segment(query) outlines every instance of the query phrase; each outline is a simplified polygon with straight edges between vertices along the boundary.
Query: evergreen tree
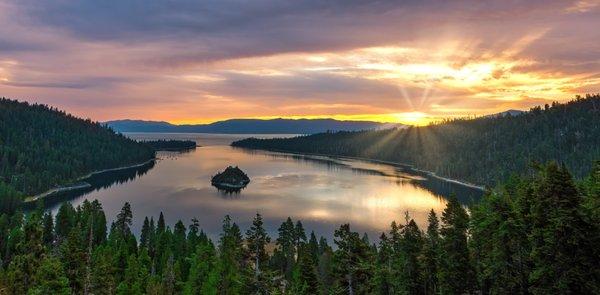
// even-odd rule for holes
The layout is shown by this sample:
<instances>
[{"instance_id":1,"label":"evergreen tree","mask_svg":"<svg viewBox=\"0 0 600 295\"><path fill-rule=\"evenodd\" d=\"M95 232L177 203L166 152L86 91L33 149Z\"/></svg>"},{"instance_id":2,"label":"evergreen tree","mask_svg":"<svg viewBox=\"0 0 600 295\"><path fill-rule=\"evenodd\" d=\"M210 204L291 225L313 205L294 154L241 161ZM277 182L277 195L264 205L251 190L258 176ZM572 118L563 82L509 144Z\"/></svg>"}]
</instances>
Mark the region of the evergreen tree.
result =
<instances>
[{"instance_id":1,"label":"evergreen tree","mask_svg":"<svg viewBox=\"0 0 600 295\"><path fill-rule=\"evenodd\" d=\"M150 232L150 225L148 217L147 216L144 218L143 225L141 230L140 239L140 248L143 247L144 247L148 248L149 244Z\"/></svg>"},{"instance_id":2,"label":"evergreen tree","mask_svg":"<svg viewBox=\"0 0 600 295\"><path fill-rule=\"evenodd\" d=\"M43 240L45 245L47 246L51 246L54 241L54 222L53 217L51 213L45 213L43 219Z\"/></svg>"},{"instance_id":3,"label":"evergreen tree","mask_svg":"<svg viewBox=\"0 0 600 295\"><path fill-rule=\"evenodd\" d=\"M316 269L316 264L306 246L307 245L303 245L300 250L298 256L299 254L298 262L295 266L292 274L292 278L290 288L290 293L293 294L303 295L306 294L318 294L320 289L319 287Z\"/></svg>"},{"instance_id":4,"label":"evergreen tree","mask_svg":"<svg viewBox=\"0 0 600 295\"><path fill-rule=\"evenodd\" d=\"M67 237L71 231L71 229L76 223L76 211L70 203L65 202L61 206L58 211L56 215L55 228L55 233L58 240L62 241L67 238Z\"/></svg>"},{"instance_id":5,"label":"evergreen tree","mask_svg":"<svg viewBox=\"0 0 600 295\"><path fill-rule=\"evenodd\" d=\"M282 262L279 269L281 273L285 274L286 278L291 279L291 275L295 261L295 236L296 236L294 224L291 218L289 216L286 221L282 223L278 230L278 238L276 239L276 243L278 247L278 253L280 253Z\"/></svg>"},{"instance_id":6,"label":"evergreen tree","mask_svg":"<svg viewBox=\"0 0 600 295\"><path fill-rule=\"evenodd\" d=\"M157 236L161 234L161 233L165 231L166 225L165 227L165 222L163 212L160 212L159 217L157 224Z\"/></svg>"},{"instance_id":7,"label":"evergreen tree","mask_svg":"<svg viewBox=\"0 0 600 295\"><path fill-rule=\"evenodd\" d=\"M471 265L469 250L467 244L467 233L469 222L469 218L465 210L455 197L450 197L442 215L442 224L440 232L442 238L441 243L441 254L439 276L440 291L445 294L461 294L469 292L473 290L475 281L473 269Z\"/></svg>"},{"instance_id":8,"label":"evergreen tree","mask_svg":"<svg viewBox=\"0 0 600 295\"><path fill-rule=\"evenodd\" d=\"M400 272L400 279L402 283L404 293L409 294L419 294L423 293L423 284L420 263L418 259L421 252L423 243L421 233L421 232L413 219L412 218L404 228L403 227L401 244L403 261L403 266Z\"/></svg>"},{"instance_id":9,"label":"evergreen tree","mask_svg":"<svg viewBox=\"0 0 600 295\"><path fill-rule=\"evenodd\" d=\"M309 239L307 251L309 251L310 254L313 261L316 262L318 261L319 255L319 244L316 236L314 232L315 231L311 231L310 237Z\"/></svg>"},{"instance_id":10,"label":"evergreen tree","mask_svg":"<svg viewBox=\"0 0 600 295\"><path fill-rule=\"evenodd\" d=\"M299 249L303 243L306 243L307 239L303 226L300 220L299 219L296 223L294 230L294 245L296 253L296 257L297 256Z\"/></svg>"},{"instance_id":11,"label":"evergreen tree","mask_svg":"<svg viewBox=\"0 0 600 295\"><path fill-rule=\"evenodd\" d=\"M343 224L334 233L335 240L334 241L338 248L334 253L334 273L336 277L339 288L350 294L366 294L371 292L372 282L372 263L371 250L369 245L364 243L359 234L350 230L349 224Z\"/></svg>"},{"instance_id":12,"label":"evergreen tree","mask_svg":"<svg viewBox=\"0 0 600 295\"><path fill-rule=\"evenodd\" d=\"M95 249L92 256L92 273L90 293L93 294L114 294L116 289L116 283L114 273L116 268L113 266L112 251L114 250L105 245Z\"/></svg>"},{"instance_id":13,"label":"evergreen tree","mask_svg":"<svg viewBox=\"0 0 600 295\"><path fill-rule=\"evenodd\" d=\"M269 283L264 281L265 277L262 269L260 268L266 269L266 264L269 258L267 253L265 247L271 240L263 226L262 216L258 212L253 221L252 225L246 234L246 240L249 258L254 267L254 279L252 285L252 293L261 294L267 294L266 285Z\"/></svg>"},{"instance_id":14,"label":"evergreen tree","mask_svg":"<svg viewBox=\"0 0 600 295\"><path fill-rule=\"evenodd\" d=\"M241 277L242 239L238 226L232 222L230 217L228 214L224 220L219 245L219 254L218 269L220 270L219 279L219 294L239 294L243 286Z\"/></svg>"},{"instance_id":15,"label":"evergreen tree","mask_svg":"<svg viewBox=\"0 0 600 295\"><path fill-rule=\"evenodd\" d=\"M126 201L125 203L121 210L117 216L115 221L115 225L118 233L124 238L128 237L131 233L130 227L131 227L133 216L130 204Z\"/></svg>"},{"instance_id":16,"label":"evergreen tree","mask_svg":"<svg viewBox=\"0 0 600 295\"><path fill-rule=\"evenodd\" d=\"M432 208L428 215L428 225L425 240L423 247L423 275L426 294L437 294L438 288L438 270L440 250L439 221L435 212Z\"/></svg>"},{"instance_id":17,"label":"evergreen tree","mask_svg":"<svg viewBox=\"0 0 600 295\"><path fill-rule=\"evenodd\" d=\"M211 242L202 242L197 247L195 252L190 259L190 269L188 277L185 283L184 294L197 294L199 290L210 289L209 282L211 271L216 268L216 252L214 246Z\"/></svg>"},{"instance_id":18,"label":"evergreen tree","mask_svg":"<svg viewBox=\"0 0 600 295\"><path fill-rule=\"evenodd\" d=\"M480 289L485 293L497 293L526 294L528 287L527 279L530 273L527 265L529 251L526 232L522 222L512 204L508 196L502 193L493 193L485 196L481 203L472 208L471 221L471 233L472 237L470 244L477 272Z\"/></svg>"},{"instance_id":19,"label":"evergreen tree","mask_svg":"<svg viewBox=\"0 0 600 295\"><path fill-rule=\"evenodd\" d=\"M71 290L69 286L69 282L64 272L62 265L58 259L49 257L45 257L41 262L40 265L37 269L34 279L34 283L30 286L29 294L58 294L67 295L71 294Z\"/></svg>"},{"instance_id":20,"label":"evergreen tree","mask_svg":"<svg viewBox=\"0 0 600 295\"><path fill-rule=\"evenodd\" d=\"M392 246L387 236L383 233L382 233L379 240L379 244L376 262L375 274L374 278L375 286L375 290L376 294L384 295L393 294L392 277L392 268L391 261L393 253Z\"/></svg>"},{"instance_id":21,"label":"evergreen tree","mask_svg":"<svg viewBox=\"0 0 600 295\"><path fill-rule=\"evenodd\" d=\"M66 276L68 278L71 290L75 293L83 293L85 268L85 259L86 255L84 249L84 243L82 239L83 235L79 226L75 226L71 230L67 238L61 246L60 253Z\"/></svg>"},{"instance_id":22,"label":"evergreen tree","mask_svg":"<svg viewBox=\"0 0 600 295\"><path fill-rule=\"evenodd\" d=\"M530 289L534 294L563 293L588 294L599 292L598 285L598 271L597 264L593 262L597 257L597 245L593 245L587 235L594 229L580 214L581 198L570 174L564 166L560 168L556 163L551 163L544 168L541 176L535 185L535 192L531 210L533 224L533 228L530 238L532 245L531 256L534 264L530 279L532 285Z\"/></svg>"}]
</instances>

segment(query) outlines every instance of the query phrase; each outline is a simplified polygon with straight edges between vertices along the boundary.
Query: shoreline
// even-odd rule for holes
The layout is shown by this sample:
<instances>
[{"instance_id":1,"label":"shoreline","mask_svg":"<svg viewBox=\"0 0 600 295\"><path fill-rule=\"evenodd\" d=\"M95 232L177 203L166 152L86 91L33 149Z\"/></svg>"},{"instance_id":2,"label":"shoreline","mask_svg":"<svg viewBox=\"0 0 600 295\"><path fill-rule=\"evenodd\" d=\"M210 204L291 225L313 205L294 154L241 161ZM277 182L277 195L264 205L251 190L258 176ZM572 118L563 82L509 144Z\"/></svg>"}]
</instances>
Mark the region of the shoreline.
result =
<instances>
[{"instance_id":1,"label":"shoreline","mask_svg":"<svg viewBox=\"0 0 600 295\"><path fill-rule=\"evenodd\" d=\"M194 150L199 147L203 147L199 145L195 145L195 146L186 147L172 148L167 148L155 149L156 152L164 151L169 152L176 152L180 151L183 152L187 151Z\"/></svg>"},{"instance_id":2,"label":"shoreline","mask_svg":"<svg viewBox=\"0 0 600 295\"><path fill-rule=\"evenodd\" d=\"M22 201L25 203L31 203L55 194L65 192L82 189L92 187L89 183L82 181L95 175L104 173L109 172L141 167L146 165L157 160L157 158L153 158L138 164L131 165L94 171L75 179L76 183L69 185L60 186L55 188L50 189L42 193L27 197Z\"/></svg>"},{"instance_id":3,"label":"shoreline","mask_svg":"<svg viewBox=\"0 0 600 295\"><path fill-rule=\"evenodd\" d=\"M474 189L486 191L486 187L455 179L445 177L437 175L435 172L429 171L424 170L416 168L412 165L408 164L390 161L367 158L361 157L345 156L328 154L295 152L282 150L272 149L262 149L242 147L233 146L231 147L238 148L275 152L287 154L290 154L306 156L318 156L336 159L344 159L357 160L379 164L383 164L392 166L397 167L401 167L408 168L412 170L443 181L460 185Z\"/></svg>"}]
</instances>

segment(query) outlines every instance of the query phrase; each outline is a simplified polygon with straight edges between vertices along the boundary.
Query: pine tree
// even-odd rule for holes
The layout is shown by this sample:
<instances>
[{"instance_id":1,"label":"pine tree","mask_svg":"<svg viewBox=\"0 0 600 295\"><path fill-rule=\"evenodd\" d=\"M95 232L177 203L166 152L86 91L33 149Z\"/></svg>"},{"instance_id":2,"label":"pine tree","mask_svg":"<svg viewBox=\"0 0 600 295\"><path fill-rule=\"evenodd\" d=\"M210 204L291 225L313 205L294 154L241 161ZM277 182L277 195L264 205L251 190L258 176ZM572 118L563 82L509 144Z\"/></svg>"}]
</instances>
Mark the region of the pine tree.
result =
<instances>
[{"instance_id":1,"label":"pine tree","mask_svg":"<svg viewBox=\"0 0 600 295\"><path fill-rule=\"evenodd\" d=\"M85 247L82 239L83 235L79 226L75 226L71 230L67 238L63 243L60 250L61 257L61 261L63 264L66 275L69 281L71 290L76 293L83 293L83 282L85 271L85 263L86 255L84 249Z\"/></svg>"},{"instance_id":2,"label":"pine tree","mask_svg":"<svg viewBox=\"0 0 600 295\"><path fill-rule=\"evenodd\" d=\"M308 244L308 248L307 248L314 262L317 262L319 257L319 244L316 236L313 230L311 232Z\"/></svg>"},{"instance_id":3,"label":"pine tree","mask_svg":"<svg viewBox=\"0 0 600 295\"><path fill-rule=\"evenodd\" d=\"M252 293L260 294L264 294L268 293L266 289L267 282L263 281L265 277L262 269L266 269L266 264L269 258L267 253L265 247L270 242L270 238L264 229L262 217L258 212L253 221L252 225L246 234L246 239L249 258L254 267L254 279L252 285Z\"/></svg>"},{"instance_id":4,"label":"pine tree","mask_svg":"<svg viewBox=\"0 0 600 295\"><path fill-rule=\"evenodd\" d=\"M374 279L375 285L375 290L376 294L384 295L393 294L392 279L392 270L391 259L393 254L392 246L386 234L382 233L379 240L379 244L376 262L376 267Z\"/></svg>"},{"instance_id":5,"label":"pine tree","mask_svg":"<svg viewBox=\"0 0 600 295\"><path fill-rule=\"evenodd\" d=\"M421 232L413 219L411 219L402 231L402 238L401 243L403 262L403 266L400 272L400 279L402 282L404 294L419 294L423 293L423 287L424 283L422 280L421 268L418 258L422 250L422 244L423 244Z\"/></svg>"},{"instance_id":6,"label":"pine tree","mask_svg":"<svg viewBox=\"0 0 600 295\"><path fill-rule=\"evenodd\" d=\"M294 224L291 218L289 216L286 221L282 223L278 230L278 238L276 239L276 243L278 247L278 253L281 253L283 263L282 264L279 270L285 275L287 279L291 279L291 275L295 261L295 231Z\"/></svg>"},{"instance_id":7,"label":"pine tree","mask_svg":"<svg viewBox=\"0 0 600 295\"><path fill-rule=\"evenodd\" d=\"M143 225L141 230L140 239L140 248L144 247L147 248L148 248L149 244L150 232L150 225L148 217L147 216L144 218Z\"/></svg>"},{"instance_id":8,"label":"pine tree","mask_svg":"<svg viewBox=\"0 0 600 295\"><path fill-rule=\"evenodd\" d=\"M318 260L317 271L321 288L321 294L325 294L328 289L334 285L333 272L333 252L332 248L328 245L327 241L323 236L319 240L319 256Z\"/></svg>"},{"instance_id":9,"label":"pine tree","mask_svg":"<svg viewBox=\"0 0 600 295\"><path fill-rule=\"evenodd\" d=\"M162 210L159 215L159 218L157 224L157 236L161 234L161 233L165 231L166 225L165 227L165 222Z\"/></svg>"},{"instance_id":10,"label":"pine tree","mask_svg":"<svg viewBox=\"0 0 600 295\"><path fill-rule=\"evenodd\" d=\"M133 216L130 204L126 201L125 203L121 210L117 216L115 221L115 225L118 233L124 238L127 238L131 233L130 227L131 227Z\"/></svg>"},{"instance_id":11,"label":"pine tree","mask_svg":"<svg viewBox=\"0 0 600 295\"><path fill-rule=\"evenodd\" d=\"M46 246L50 246L53 244L54 240L54 224L53 217L51 213L45 213L43 219L43 239L44 243Z\"/></svg>"},{"instance_id":12,"label":"pine tree","mask_svg":"<svg viewBox=\"0 0 600 295\"><path fill-rule=\"evenodd\" d=\"M300 220L299 219L296 223L294 230L294 245L295 249L296 259L297 261L298 251L302 244L307 242L307 238L302 224Z\"/></svg>"},{"instance_id":13,"label":"pine tree","mask_svg":"<svg viewBox=\"0 0 600 295\"><path fill-rule=\"evenodd\" d=\"M428 225L425 239L423 247L423 275L425 287L425 294L437 294L438 286L438 279L437 277L439 261L440 249L439 226L439 221L435 212L432 208L428 215Z\"/></svg>"},{"instance_id":14,"label":"pine tree","mask_svg":"<svg viewBox=\"0 0 600 295\"><path fill-rule=\"evenodd\" d=\"M242 237L238 227L234 222L233 224L230 217L228 214L223 221L223 226L219 244L219 254L218 269L220 270L219 279L219 294L239 294L242 287L241 269L242 249Z\"/></svg>"},{"instance_id":15,"label":"pine tree","mask_svg":"<svg viewBox=\"0 0 600 295\"><path fill-rule=\"evenodd\" d=\"M61 206L56 216L55 227L55 232L57 239L61 242L66 239L70 232L72 227L75 226L76 220L76 211L70 203L65 202Z\"/></svg>"},{"instance_id":16,"label":"pine tree","mask_svg":"<svg viewBox=\"0 0 600 295\"><path fill-rule=\"evenodd\" d=\"M478 277L480 289L485 293L497 293L526 294L528 287L526 279L529 275L528 265L528 242L523 221L513 206L508 196L504 193L495 192L485 196L483 200L471 209L471 233L472 237L470 244Z\"/></svg>"},{"instance_id":17,"label":"pine tree","mask_svg":"<svg viewBox=\"0 0 600 295\"><path fill-rule=\"evenodd\" d=\"M30 287L29 294L58 294L67 295L71 294L71 290L69 286L69 282L64 272L62 265L58 259L50 257L46 257L41 261L40 265L37 269L35 274L34 281Z\"/></svg>"},{"instance_id":18,"label":"pine tree","mask_svg":"<svg viewBox=\"0 0 600 295\"><path fill-rule=\"evenodd\" d=\"M465 210L454 196L451 196L442 215L442 225L440 232L442 238L441 243L441 254L439 276L440 291L445 294L462 294L471 291L474 287L474 272L471 265L467 243L467 233L469 222L469 218Z\"/></svg>"},{"instance_id":19,"label":"pine tree","mask_svg":"<svg viewBox=\"0 0 600 295\"><path fill-rule=\"evenodd\" d=\"M302 245L299 251L299 256L297 264L294 267L292 274L292 278L289 290L290 294L306 295L313 294L318 294L320 289L318 278L317 279L316 263L313 259L306 245Z\"/></svg>"},{"instance_id":20,"label":"pine tree","mask_svg":"<svg viewBox=\"0 0 600 295\"><path fill-rule=\"evenodd\" d=\"M180 260L178 259L183 258L187 251L186 230L185 226L180 219L175 225L173 233L172 248L175 260Z\"/></svg>"},{"instance_id":21,"label":"pine tree","mask_svg":"<svg viewBox=\"0 0 600 295\"><path fill-rule=\"evenodd\" d=\"M113 249L106 245L95 248L92 257L92 273L90 293L99 295L102 294L114 294L116 290L116 284L114 275L115 269L112 262L112 255Z\"/></svg>"},{"instance_id":22,"label":"pine tree","mask_svg":"<svg viewBox=\"0 0 600 295\"><path fill-rule=\"evenodd\" d=\"M98 200L93 200L91 205L93 212L93 245L99 245L106 241L107 231L107 226L106 217L104 212L102 206Z\"/></svg>"},{"instance_id":23,"label":"pine tree","mask_svg":"<svg viewBox=\"0 0 600 295\"><path fill-rule=\"evenodd\" d=\"M358 233L351 231L349 224L343 224L334 233L335 240L334 241L338 248L334 253L334 270L339 287L349 294L363 294L370 293L372 288L372 263L371 250L369 245L363 242Z\"/></svg>"},{"instance_id":24,"label":"pine tree","mask_svg":"<svg viewBox=\"0 0 600 295\"><path fill-rule=\"evenodd\" d=\"M203 242L198 245L194 254L190 258L190 268L188 277L185 283L184 294L196 294L205 288L209 289L209 281L211 272L216 268L216 252L212 242Z\"/></svg>"},{"instance_id":25,"label":"pine tree","mask_svg":"<svg viewBox=\"0 0 600 295\"><path fill-rule=\"evenodd\" d=\"M537 294L560 293L589 294L599 292L597 266L594 262L597 258L597 245L593 245L587 235L595 228L587 223L580 214L581 204L581 197L570 174L564 166L560 167L555 163L551 163L544 168L541 176L535 185L535 192L531 210L533 229L530 238L532 245L531 255L534 266L530 277L532 293Z\"/></svg>"}]
</instances>

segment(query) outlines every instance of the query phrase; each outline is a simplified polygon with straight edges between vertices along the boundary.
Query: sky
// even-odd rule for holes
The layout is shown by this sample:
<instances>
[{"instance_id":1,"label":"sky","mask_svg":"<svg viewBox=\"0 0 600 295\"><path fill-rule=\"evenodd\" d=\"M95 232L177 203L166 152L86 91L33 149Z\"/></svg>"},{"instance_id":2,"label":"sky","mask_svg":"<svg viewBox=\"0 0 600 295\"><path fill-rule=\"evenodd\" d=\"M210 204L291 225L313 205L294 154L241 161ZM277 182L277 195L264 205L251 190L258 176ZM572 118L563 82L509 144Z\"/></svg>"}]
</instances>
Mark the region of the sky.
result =
<instances>
[{"instance_id":1,"label":"sky","mask_svg":"<svg viewBox=\"0 0 600 295\"><path fill-rule=\"evenodd\" d=\"M443 118L484 115L511 109L525 109L554 101L565 101L577 96L600 91L600 0L456 1L434 0L372 1L350 0L207 0L203 1L81 0L0 0L0 96L55 106L81 117L102 121L127 118L185 123L204 123L231 118L315 118L328 117L347 120L370 120L422 125Z\"/></svg>"}]
</instances>

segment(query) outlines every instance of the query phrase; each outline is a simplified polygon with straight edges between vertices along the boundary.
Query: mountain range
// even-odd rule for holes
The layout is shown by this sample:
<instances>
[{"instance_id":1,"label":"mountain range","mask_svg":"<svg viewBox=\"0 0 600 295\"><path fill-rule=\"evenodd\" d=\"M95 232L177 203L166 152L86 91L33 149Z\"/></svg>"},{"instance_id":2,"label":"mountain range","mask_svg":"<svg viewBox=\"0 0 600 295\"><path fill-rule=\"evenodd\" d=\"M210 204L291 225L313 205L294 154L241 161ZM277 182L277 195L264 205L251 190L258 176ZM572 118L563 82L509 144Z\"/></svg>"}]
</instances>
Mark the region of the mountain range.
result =
<instances>
[{"instance_id":1,"label":"mountain range","mask_svg":"<svg viewBox=\"0 0 600 295\"><path fill-rule=\"evenodd\" d=\"M233 119L215 122L209 124L177 125L162 121L126 120L119 120L109 121L102 123L118 132L155 132L178 133L214 133L237 134L309 134L320 133L330 131L344 131L377 130L405 126L401 124L387 123L383 123L371 121L345 121L330 119L285 119L279 118L266 120L258 119Z\"/></svg>"}]
</instances>

